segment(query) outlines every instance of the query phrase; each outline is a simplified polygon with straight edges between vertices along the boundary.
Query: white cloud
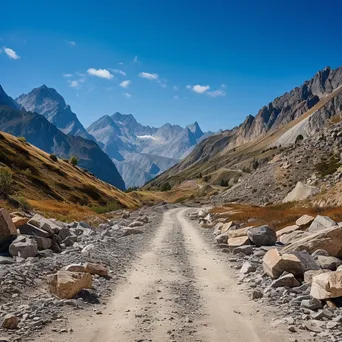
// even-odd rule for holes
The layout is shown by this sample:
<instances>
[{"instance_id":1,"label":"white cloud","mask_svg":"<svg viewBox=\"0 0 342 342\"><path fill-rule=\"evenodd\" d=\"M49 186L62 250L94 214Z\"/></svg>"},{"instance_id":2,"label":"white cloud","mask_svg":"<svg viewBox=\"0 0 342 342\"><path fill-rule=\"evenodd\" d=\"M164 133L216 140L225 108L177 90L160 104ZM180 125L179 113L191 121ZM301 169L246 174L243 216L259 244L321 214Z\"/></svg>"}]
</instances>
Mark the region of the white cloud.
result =
<instances>
[{"instance_id":1,"label":"white cloud","mask_svg":"<svg viewBox=\"0 0 342 342\"><path fill-rule=\"evenodd\" d=\"M16 60L20 58L19 54L18 56L17 54L14 50L10 48L4 47L3 49L5 53L6 53L9 58Z\"/></svg>"},{"instance_id":2,"label":"white cloud","mask_svg":"<svg viewBox=\"0 0 342 342\"><path fill-rule=\"evenodd\" d=\"M159 76L158 74L153 73L141 72L140 74L139 72L139 77L144 78L150 80L158 80Z\"/></svg>"},{"instance_id":3,"label":"white cloud","mask_svg":"<svg viewBox=\"0 0 342 342\"><path fill-rule=\"evenodd\" d=\"M190 90L192 88L190 87L192 86L188 85L187 84L186 89Z\"/></svg>"},{"instance_id":4,"label":"white cloud","mask_svg":"<svg viewBox=\"0 0 342 342\"><path fill-rule=\"evenodd\" d=\"M196 92L197 93L202 94L206 92L206 91L210 89L210 86L208 85L205 86L201 85L195 85L192 87L192 91Z\"/></svg>"},{"instance_id":5,"label":"white cloud","mask_svg":"<svg viewBox=\"0 0 342 342\"><path fill-rule=\"evenodd\" d=\"M224 90L220 89L210 92L207 92L207 95L215 98L216 97L222 97L226 96L226 92Z\"/></svg>"},{"instance_id":6,"label":"white cloud","mask_svg":"<svg viewBox=\"0 0 342 342\"><path fill-rule=\"evenodd\" d=\"M122 82L121 81L120 86L123 88L127 88L131 83L131 81L130 80L126 80Z\"/></svg>"},{"instance_id":7,"label":"white cloud","mask_svg":"<svg viewBox=\"0 0 342 342\"><path fill-rule=\"evenodd\" d=\"M70 41L66 40L65 42L69 45L72 46L76 46L76 42L74 41Z\"/></svg>"},{"instance_id":8,"label":"white cloud","mask_svg":"<svg viewBox=\"0 0 342 342\"><path fill-rule=\"evenodd\" d=\"M112 72L118 74L123 75L121 76L126 76L126 72L122 71L124 70L116 69L111 69Z\"/></svg>"},{"instance_id":9,"label":"white cloud","mask_svg":"<svg viewBox=\"0 0 342 342\"><path fill-rule=\"evenodd\" d=\"M74 75L70 73L66 73L62 75L64 76L62 77L68 78L73 76Z\"/></svg>"},{"instance_id":10,"label":"white cloud","mask_svg":"<svg viewBox=\"0 0 342 342\"><path fill-rule=\"evenodd\" d=\"M126 98L130 98L133 96L129 93L123 93L123 94Z\"/></svg>"},{"instance_id":11,"label":"white cloud","mask_svg":"<svg viewBox=\"0 0 342 342\"><path fill-rule=\"evenodd\" d=\"M79 86L79 81L75 80L68 80L68 83L70 87L74 88L78 88Z\"/></svg>"},{"instance_id":12,"label":"white cloud","mask_svg":"<svg viewBox=\"0 0 342 342\"><path fill-rule=\"evenodd\" d=\"M99 78L112 79L114 76L106 69L101 69L89 68L87 71L89 75L99 77Z\"/></svg>"},{"instance_id":13,"label":"white cloud","mask_svg":"<svg viewBox=\"0 0 342 342\"><path fill-rule=\"evenodd\" d=\"M138 57L139 56L135 56L133 60L134 63L138 63L139 62Z\"/></svg>"}]
</instances>

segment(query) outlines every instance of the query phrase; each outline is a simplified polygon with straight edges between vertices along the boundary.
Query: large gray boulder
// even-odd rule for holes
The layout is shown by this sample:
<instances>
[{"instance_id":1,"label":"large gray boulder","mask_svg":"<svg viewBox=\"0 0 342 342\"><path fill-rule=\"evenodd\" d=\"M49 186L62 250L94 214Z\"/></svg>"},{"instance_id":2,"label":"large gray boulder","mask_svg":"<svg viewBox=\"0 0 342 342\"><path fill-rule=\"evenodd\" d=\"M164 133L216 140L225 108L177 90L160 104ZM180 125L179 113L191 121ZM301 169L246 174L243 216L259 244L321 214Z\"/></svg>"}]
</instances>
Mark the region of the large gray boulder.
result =
<instances>
[{"instance_id":1,"label":"large gray boulder","mask_svg":"<svg viewBox=\"0 0 342 342\"><path fill-rule=\"evenodd\" d=\"M319 266L323 269L329 269L327 270L335 271L341 264L342 266L342 261L336 257L319 255L316 258L316 262L318 266Z\"/></svg>"},{"instance_id":2,"label":"large gray boulder","mask_svg":"<svg viewBox=\"0 0 342 342\"><path fill-rule=\"evenodd\" d=\"M329 228L337 225L337 223L333 220L328 217L329 216L324 216L318 215L311 224L308 229L309 232L311 233L315 233L327 228Z\"/></svg>"},{"instance_id":3,"label":"large gray boulder","mask_svg":"<svg viewBox=\"0 0 342 342\"><path fill-rule=\"evenodd\" d=\"M287 195L283 200L283 203L298 201L304 200L318 193L319 193L319 188L315 187L305 184L301 182L297 182L297 183L294 189L289 193Z\"/></svg>"},{"instance_id":4,"label":"large gray boulder","mask_svg":"<svg viewBox=\"0 0 342 342\"><path fill-rule=\"evenodd\" d=\"M9 247L9 253L13 256L18 256L25 259L29 257L34 257L37 255L38 251L38 247L37 243L34 239L27 236L21 235L16 238Z\"/></svg>"},{"instance_id":5,"label":"large gray boulder","mask_svg":"<svg viewBox=\"0 0 342 342\"><path fill-rule=\"evenodd\" d=\"M47 238L51 236L52 234L49 232L28 222L19 228L20 235L21 234L35 236Z\"/></svg>"},{"instance_id":6,"label":"large gray boulder","mask_svg":"<svg viewBox=\"0 0 342 342\"><path fill-rule=\"evenodd\" d=\"M276 234L274 230L265 225L258 227L250 228L247 233L248 237L255 245L259 247L264 246L271 246L275 244L277 240L277 238Z\"/></svg>"}]
</instances>

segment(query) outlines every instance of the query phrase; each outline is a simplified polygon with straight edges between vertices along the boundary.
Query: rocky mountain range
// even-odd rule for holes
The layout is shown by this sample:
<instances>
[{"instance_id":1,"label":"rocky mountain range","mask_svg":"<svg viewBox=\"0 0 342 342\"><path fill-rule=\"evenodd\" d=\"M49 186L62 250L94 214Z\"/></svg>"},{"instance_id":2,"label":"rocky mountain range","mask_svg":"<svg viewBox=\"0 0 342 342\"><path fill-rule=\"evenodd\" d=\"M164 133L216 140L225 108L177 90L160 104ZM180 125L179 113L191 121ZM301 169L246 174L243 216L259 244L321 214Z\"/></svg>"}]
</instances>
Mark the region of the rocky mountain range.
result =
<instances>
[{"instance_id":1,"label":"rocky mountain range","mask_svg":"<svg viewBox=\"0 0 342 342\"><path fill-rule=\"evenodd\" d=\"M190 153L199 141L212 133L203 133L197 122L184 128L177 125L172 125L168 123L159 128L144 126L137 122L133 115L127 114L116 113L111 116L105 115L88 127L88 133L95 137L95 138L106 153L112 158L119 170L127 186L141 186L160 173L168 169Z\"/></svg>"},{"instance_id":2,"label":"rocky mountain range","mask_svg":"<svg viewBox=\"0 0 342 342\"><path fill-rule=\"evenodd\" d=\"M315 76L302 85L275 99L270 103L259 110L256 116L249 115L241 125L208 138L199 143L189 156L149 184L149 187L158 186L168 181L172 183L181 179L196 179L200 174L219 183L226 177L237 182L242 173L242 169L253 170L253 166L257 166L270 158L279 151L295 143L298 138L305 139L322 131L325 125L341 115L342 109L342 67L334 70L327 66L324 70L317 72Z\"/></svg>"},{"instance_id":3,"label":"rocky mountain range","mask_svg":"<svg viewBox=\"0 0 342 342\"><path fill-rule=\"evenodd\" d=\"M100 179L113 185L121 189L125 189L125 184L112 161L101 149L94 141L86 139L80 136L74 136L65 134L49 121L42 115L24 110L19 108L17 103L6 94L2 88L0 90L0 130L16 136L25 137L28 142L48 153L54 154L61 158L70 158L72 155L77 157L79 166L88 170Z\"/></svg>"}]
</instances>

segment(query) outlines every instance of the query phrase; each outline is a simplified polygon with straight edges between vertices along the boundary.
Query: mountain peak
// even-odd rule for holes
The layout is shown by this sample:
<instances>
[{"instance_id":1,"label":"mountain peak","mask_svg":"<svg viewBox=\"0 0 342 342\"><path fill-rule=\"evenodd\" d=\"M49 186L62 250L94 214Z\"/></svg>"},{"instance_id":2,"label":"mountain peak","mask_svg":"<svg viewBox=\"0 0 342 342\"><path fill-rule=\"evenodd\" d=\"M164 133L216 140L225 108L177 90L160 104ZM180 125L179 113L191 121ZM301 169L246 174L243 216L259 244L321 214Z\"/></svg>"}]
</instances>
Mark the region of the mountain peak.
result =
<instances>
[{"instance_id":1,"label":"mountain peak","mask_svg":"<svg viewBox=\"0 0 342 342\"><path fill-rule=\"evenodd\" d=\"M199 125L197 121L196 121L192 124L187 126L186 128L190 130L192 132L196 139L200 138L203 134L204 134Z\"/></svg>"}]
</instances>

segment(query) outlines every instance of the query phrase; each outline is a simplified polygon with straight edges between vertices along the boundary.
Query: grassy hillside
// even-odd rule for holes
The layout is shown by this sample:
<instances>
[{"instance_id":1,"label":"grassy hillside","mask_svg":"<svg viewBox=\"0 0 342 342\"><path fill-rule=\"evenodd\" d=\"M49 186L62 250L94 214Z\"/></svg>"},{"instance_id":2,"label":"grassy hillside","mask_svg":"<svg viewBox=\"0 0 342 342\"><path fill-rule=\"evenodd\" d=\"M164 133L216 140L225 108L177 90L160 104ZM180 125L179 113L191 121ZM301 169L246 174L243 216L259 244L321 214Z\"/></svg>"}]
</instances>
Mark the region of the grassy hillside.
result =
<instances>
[{"instance_id":1,"label":"grassy hillside","mask_svg":"<svg viewBox=\"0 0 342 342\"><path fill-rule=\"evenodd\" d=\"M10 191L0 194L0 206L13 208L27 204L44 213L67 219L74 219L89 215L121 208L134 208L140 205L140 201L110 185L98 179L87 171L71 164L67 160L57 159L26 142L25 139L19 138L0 132L0 169L10 169L13 180Z\"/></svg>"}]
</instances>

